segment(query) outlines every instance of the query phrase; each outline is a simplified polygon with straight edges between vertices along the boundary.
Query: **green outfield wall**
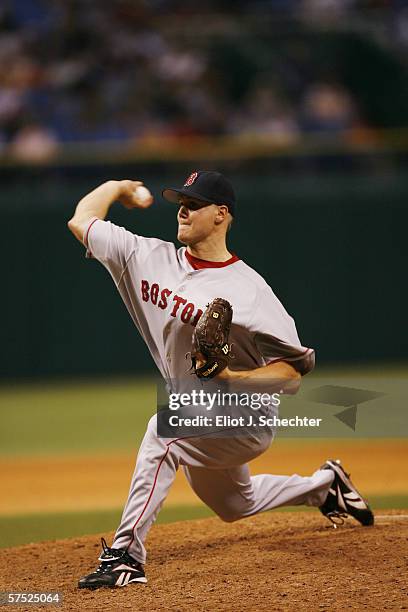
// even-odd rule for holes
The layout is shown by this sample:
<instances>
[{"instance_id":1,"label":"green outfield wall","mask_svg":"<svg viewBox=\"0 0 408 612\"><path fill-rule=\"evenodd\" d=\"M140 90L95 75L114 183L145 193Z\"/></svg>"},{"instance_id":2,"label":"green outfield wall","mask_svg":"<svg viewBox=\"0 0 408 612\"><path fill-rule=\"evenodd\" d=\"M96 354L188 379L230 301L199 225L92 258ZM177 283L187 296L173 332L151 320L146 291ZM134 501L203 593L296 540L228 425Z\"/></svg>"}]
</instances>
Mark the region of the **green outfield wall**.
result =
<instances>
[{"instance_id":1,"label":"green outfield wall","mask_svg":"<svg viewBox=\"0 0 408 612\"><path fill-rule=\"evenodd\" d=\"M238 197L238 211L230 236L230 248L265 277L296 321L303 344L315 347L319 363L336 362L398 361L406 358L408 352L406 328L407 270L408 179L405 175L355 176L330 175L278 177L228 169L228 174L235 186ZM69 233L66 224L78 199L104 179L142 176L135 168L113 166L99 169L5 170L1 171L2 259L3 276L1 308L2 335L1 378L137 372L154 368L153 362L134 328L108 274L98 262L84 259L84 249ZM181 184L190 167L179 172L155 168L143 170L143 178L157 198L157 204L148 211L127 211L115 204L110 219L136 233L173 240L176 230L176 208L160 199L161 187Z\"/></svg>"}]
</instances>

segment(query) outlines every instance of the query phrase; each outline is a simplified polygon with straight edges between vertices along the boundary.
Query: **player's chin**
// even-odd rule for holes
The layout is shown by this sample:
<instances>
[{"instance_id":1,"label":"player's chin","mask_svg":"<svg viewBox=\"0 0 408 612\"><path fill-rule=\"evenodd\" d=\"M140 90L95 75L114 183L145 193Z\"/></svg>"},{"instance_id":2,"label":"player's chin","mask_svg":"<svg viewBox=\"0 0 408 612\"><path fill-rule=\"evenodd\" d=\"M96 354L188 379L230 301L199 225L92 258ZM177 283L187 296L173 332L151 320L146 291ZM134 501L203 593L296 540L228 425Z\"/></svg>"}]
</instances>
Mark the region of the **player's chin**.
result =
<instances>
[{"instance_id":1,"label":"player's chin","mask_svg":"<svg viewBox=\"0 0 408 612\"><path fill-rule=\"evenodd\" d=\"M177 240L186 245L190 244L191 238L189 228L184 227L180 227L178 231Z\"/></svg>"}]
</instances>

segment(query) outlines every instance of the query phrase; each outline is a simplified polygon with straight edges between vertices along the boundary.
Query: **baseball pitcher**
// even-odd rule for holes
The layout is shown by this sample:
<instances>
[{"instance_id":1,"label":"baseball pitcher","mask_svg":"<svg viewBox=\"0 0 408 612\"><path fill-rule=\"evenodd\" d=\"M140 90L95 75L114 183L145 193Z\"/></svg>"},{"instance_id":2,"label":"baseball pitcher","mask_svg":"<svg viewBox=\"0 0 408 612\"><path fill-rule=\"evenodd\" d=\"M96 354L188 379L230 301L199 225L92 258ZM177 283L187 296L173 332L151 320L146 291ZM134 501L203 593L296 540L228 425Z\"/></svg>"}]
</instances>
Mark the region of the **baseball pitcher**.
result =
<instances>
[{"instance_id":1,"label":"baseball pitcher","mask_svg":"<svg viewBox=\"0 0 408 612\"><path fill-rule=\"evenodd\" d=\"M230 182L219 172L199 171L191 173L181 188L164 188L163 197L176 205L180 248L160 239L143 237L105 220L113 202L118 201L127 208L148 208L154 200L140 181L125 180L105 182L82 199L67 226L87 250L87 256L98 259L108 270L138 331L144 340L164 380L181 381L186 375L186 354L190 355L193 376L226 382L245 381L249 383L276 380L278 391L296 393L302 377L314 368L314 350L301 346L294 322L264 279L227 247L226 238L233 219L237 217L235 194ZM338 461L329 460L308 477L265 474L251 476L247 463L267 450L273 438L273 432L245 437L230 435L226 439L209 436L160 437L157 432L157 415L150 419L138 456L122 518L111 547L102 539L103 548L96 571L80 579L79 588L113 587L146 582L145 567L146 560L145 539L166 497L180 465L192 489L222 520L229 522L282 506L304 504L318 507L334 524L349 514L366 526L374 523L372 512Z\"/></svg>"}]
</instances>

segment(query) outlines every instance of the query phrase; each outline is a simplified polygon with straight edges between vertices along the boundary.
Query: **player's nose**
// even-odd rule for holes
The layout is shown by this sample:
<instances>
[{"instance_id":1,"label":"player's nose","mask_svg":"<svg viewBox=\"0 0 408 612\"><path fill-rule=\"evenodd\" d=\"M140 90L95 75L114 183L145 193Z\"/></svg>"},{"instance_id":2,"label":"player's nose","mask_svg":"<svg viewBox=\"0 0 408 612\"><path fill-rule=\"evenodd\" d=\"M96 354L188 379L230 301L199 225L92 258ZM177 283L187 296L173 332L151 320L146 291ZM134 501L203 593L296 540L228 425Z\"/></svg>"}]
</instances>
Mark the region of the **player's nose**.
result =
<instances>
[{"instance_id":1,"label":"player's nose","mask_svg":"<svg viewBox=\"0 0 408 612\"><path fill-rule=\"evenodd\" d=\"M188 208L186 206L182 205L181 205L178 212L178 217L183 219L187 219L189 216L190 212Z\"/></svg>"}]
</instances>

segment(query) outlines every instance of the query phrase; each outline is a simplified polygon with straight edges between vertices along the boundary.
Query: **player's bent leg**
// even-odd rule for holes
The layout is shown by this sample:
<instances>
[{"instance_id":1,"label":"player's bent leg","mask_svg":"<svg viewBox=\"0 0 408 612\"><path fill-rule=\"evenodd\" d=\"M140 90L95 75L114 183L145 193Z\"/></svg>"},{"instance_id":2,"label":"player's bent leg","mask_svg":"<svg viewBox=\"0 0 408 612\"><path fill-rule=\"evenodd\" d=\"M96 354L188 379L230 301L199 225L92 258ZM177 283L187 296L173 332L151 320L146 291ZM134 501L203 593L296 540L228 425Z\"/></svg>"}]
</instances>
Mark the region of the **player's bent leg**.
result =
<instances>
[{"instance_id":1,"label":"player's bent leg","mask_svg":"<svg viewBox=\"0 0 408 612\"><path fill-rule=\"evenodd\" d=\"M224 522L232 522L238 520L247 514L253 506L253 492L248 464L243 465L226 469L211 469L200 467L183 466L186 477L190 485L199 498L219 516Z\"/></svg>"},{"instance_id":2,"label":"player's bent leg","mask_svg":"<svg viewBox=\"0 0 408 612\"><path fill-rule=\"evenodd\" d=\"M261 512L279 507L297 505L320 506L326 498L331 484L333 480L333 475L320 469L315 472L309 477L303 477L296 474L289 476L262 474L251 477L251 481L254 492L254 502L253 513Z\"/></svg>"},{"instance_id":3,"label":"player's bent leg","mask_svg":"<svg viewBox=\"0 0 408 612\"><path fill-rule=\"evenodd\" d=\"M303 505L320 506L326 498L334 475L326 470L318 470L310 477L302 477L297 475L287 476L277 476L269 474L258 475L250 477L248 465L235 468L221 470L190 467L184 467L187 478L191 486L196 493L222 520L230 522L275 508L287 505Z\"/></svg>"}]
</instances>

